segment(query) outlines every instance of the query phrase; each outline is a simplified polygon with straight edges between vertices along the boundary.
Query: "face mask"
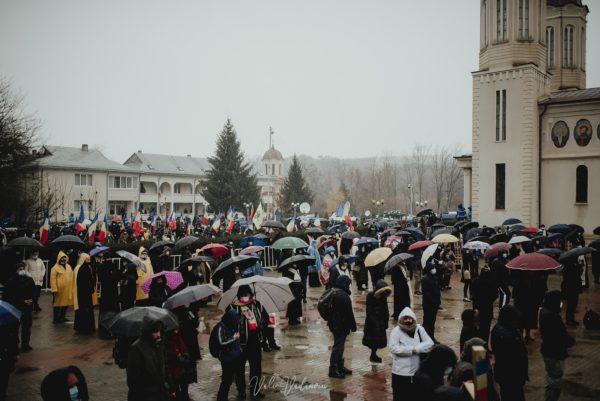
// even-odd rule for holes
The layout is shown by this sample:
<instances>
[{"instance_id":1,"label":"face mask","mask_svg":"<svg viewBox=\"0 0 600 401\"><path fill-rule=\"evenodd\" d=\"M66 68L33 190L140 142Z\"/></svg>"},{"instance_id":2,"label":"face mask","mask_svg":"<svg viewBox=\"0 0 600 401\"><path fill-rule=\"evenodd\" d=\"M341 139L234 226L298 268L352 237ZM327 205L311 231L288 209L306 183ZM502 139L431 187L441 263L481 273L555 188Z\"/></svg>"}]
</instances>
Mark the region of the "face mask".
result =
<instances>
[{"instance_id":1,"label":"face mask","mask_svg":"<svg viewBox=\"0 0 600 401\"><path fill-rule=\"evenodd\" d=\"M430 273L431 275L435 275L437 271L434 267L433 269L430 270Z\"/></svg>"},{"instance_id":2,"label":"face mask","mask_svg":"<svg viewBox=\"0 0 600 401\"><path fill-rule=\"evenodd\" d=\"M69 389L70 400L72 401L76 401L80 400L79 396L79 392L77 386L74 386Z\"/></svg>"},{"instance_id":3,"label":"face mask","mask_svg":"<svg viewBox=\"0 0 600 401\"><path fill-rule=\"evenodd\" d=\"M20 276L25 276L26 274L27 273L23 270L20 270L16 273Z\"/></svg>"},{"instance_id":4,"label":"face mask","mask_svg":"<svg viewBox=\"0 0 600 401\"><path fill-rule=\"evenodd\" d=\"M444 263L442 261L438 261L438 264L441 265Z\"/></svg>"},{"instance_id":5,"label":"face mask","mask_svg":"<svg viewBox=\"0 0 600 401\"><path fill-rule=\"evenodd\" d=\"M564 308L563 307L563 302L560 302L560 309Z\"/></svg>"},{"instance_id":6,"label":"face mask","mask_svg":"<svg viewBox=\"0 0 600 401\"><path fill-rule=\"evenodd\" d=\"M139 257L143 260L146 260L147 259L147 255L143 254Z\"/></svg>"},{"instance_id":7,"label":"face mask","mask_svg":"<svg viewBox=\"0 0 600 401\"><path fill-rule=\"evenodd\" d=\"M503 258L507 258L508 254L507 253L503 253L502 256Z\"/></svg>"},{"instance_id":8,"label":"face mask","mask_svg":"<svg viewBox=\"0 0 600 401\"><path fill-rule=\"evenodd\" d=\"M453 369L452 367L447 367L444 371L444 375L445 377L451 374Z\"/></svg>"},{"instance_id":9,"label":"face mask","mask_svg":"<svg viewBox=\"0 0 600 401\"><path fill-rule=\"evenodd\" d=\"M244 297L240 297L240 301L244 303L246 303L250 300L250 296L242 296Z\"/></svg>"}]
</instances>

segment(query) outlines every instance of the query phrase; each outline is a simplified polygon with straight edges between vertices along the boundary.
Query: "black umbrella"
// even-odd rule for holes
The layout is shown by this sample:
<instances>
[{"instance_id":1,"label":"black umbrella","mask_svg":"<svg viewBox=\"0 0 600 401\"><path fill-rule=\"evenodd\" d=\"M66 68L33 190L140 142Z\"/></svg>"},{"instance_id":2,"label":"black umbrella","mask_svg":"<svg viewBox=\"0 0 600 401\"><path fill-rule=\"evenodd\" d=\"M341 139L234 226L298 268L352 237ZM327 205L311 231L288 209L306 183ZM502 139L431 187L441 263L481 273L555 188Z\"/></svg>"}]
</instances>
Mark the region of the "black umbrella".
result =
<instances>
[{"instance_id":1,"label":"black umbrella","mask_svg":"<svg viewBox=\"0 0 600 401\"><path fill-rule=\"evenodd\" d=\"M174 248L178 250L182 250L186 248L194 243L199 240L199 238L191 235L182 238L175 243Z\"/></svg>"},{"instance_id":2,"label":"black umbrella","mask_svg":"<svg viewBox=\"0 0 600 401\"><path fill-rule=\"evenodd\" d=\"M535 252L542 254L556 258L563 252L560 249L556 248L544 248L537 251Z\"/></svg>"},{"instance_id":3,"label":"black umbrella","mask_svg":"<svg viewBox=\"0 0 600 401\"><path fill-rule=\"evenodd\" d=\"M152 251L161 249L167 246L168 247L173 247L175 244L169 241L159 241L150 246L149 251Z\"/></svg>"},{"instance_id":4,"label":"black umbrella","mask_svg":"<svg viewBox=\"0 0 600 401\"><path fill-rule=\"evenodd\" d=\"M510 225L522 223L522 221L520 219L516 218L508 218L510 219L506 219L502 224L503 225Z\"/></svg>"},{"instance_id":5,"label":"black umbrella","mask_svg":"<svg viewBox=\"0 0 600 401\"><path fill-rule=\"evenodd\" d=\"M490 238L490 243L492 244L500 242L508 242L508 236L504 233L497 233L499 234L492 235Z\"/></svg>"},{"instance_id":6,"label":"black umbrella","mask_svg":"<svg viewBox=\"0 0 600 401\"><path fill-rule=\"evenodd\" d=\"M469 222L461 226L460 229L461 233L464 233L473 228L475 228L479 227L479 223L475 221L471 221L473 222Z\"/></svg>"},{"instance_id":7,"label":"black umbrella","mask_svg":"<svg viewBox=\"0 0 600 401\"><path fill-rule=\"evenodd\" d=\"M593 231L593 234L596 235L600 235L600 226L596 227Z\"/></svg>"},{"instance_id":8,"label":"black umbrella","mask_svg":"<svg viewBox=\"0 0 600 401\"><path fill-rule=\"evenodd\" d=\"M584 234L585 230L582 226L575 224L569 224L570 228L577 231Z\"/></svg>"},{"instance_id":9,"label":"black umbrella","mask_svg":"<svg viewBox=\"0 0 600 401\"><path fill-rule=\"evenodd\" d=\"M317 261L314 257L307 255L302 254L298 255L295 255L284 260L281 263L277 268L277 270L281 270L292 267L294 264L298 267L315 265L313 264Z\"/></svg>"},{"instance_id":10,"label":"black umbrella","mask_svg":"<svg viewBox=\"0 0 600 401\"><path fill-rule=\"evenodd\" d=\"M547 231L550 233L560 233L564 235L565 234L569 233L572 229L569 225L565 224L557 224L550 226Z\"/></svg>"},{"instance_id":11,"label":"black umbrella","mask_svg":"<svg viewBox=\"0 0 600 401\"><path fill-rule=\"evenodd\" d=\"M392 269L399 264L405 262L405 261L414 257L414 255L407 253L401 253L397 255L395 255L388 260L385 265L384 269L384 273L386 274Z\"/></svg>"},{"instance_id":12,"label":"black umbrella","mask_svg":"<svg viewBox=\"0 0 600 401\"><path fill-rule=\"evenodd\" d=\"M317 227L311 227L307 229L304 231L308 234L321 235L325 232L324 231Z\"/></svg>"},{"instance_id":13,"label":"black umbrella","mask_svg":"<svg viewBox=\"0 0 600 401\"><path fill-rule=\"evenodd\" d=\"M256 263L259 258L255 256L247 255L239 255L230 258L224 261L214 270L213 274L213 278L217 277L221 274L227 269L234 268L238 265L241 270Z\"/></svg>"},{"instance_id":14,"label":"black umbrella","mask_svg":"<svg viewBox=\"0 0 600 401\"><path fill-rule=\"evenodd\" d=\"M256 234L251 237L254 238L264 240L270 238L266 235L261 233L257 234Z\"/></svg>"},{"instance_id":15,"label":"black umbrella","mask_svg":"<svg viewBox=\"0 0 600 401\"><path fill-rule=\"evenodd\" d=\"M197 255L199 256L194 256L190 258L183 260L179 265L184 267L189 264L202 262L211 263L215 261L212 257L201 255Z\"/></svg>"},{"instance_id":16,"label":"black umbrella","mask_svg":"<svg viewBox=\"0 0 600 401\"><path fill-rule=\"evenodd\" d=\"M134 307L123 311L116 315L110 325L109 329L111 333L117 336L134 337L139 337L142 333L142 324L145 316L147 316L162 323L166 332L178 328L179 324L176 316L166 309L151 306L149 307Z\"/></svg>"},{"instance_id":17,"label":"black umbrella","mask_svg":"<svg viewBox=\"0 0 600 401\"><path fill-rule=\"evenodd\" d=\"M445 224L438 223L431 225L431 229L435 231L435 230L449 228L444 225Z\"/></svg>"},{"instance_id":18,"label":"black umbrella","mask_svg":"<svg viewBox=\"0 0 600 401\"><path fill-rule=\"evenodd\" d=\"M74 235L62 235L52 241L50 245L61 248L66 249L82 249L86 247L85 243L78 237Z\"/></svg>"},{"instance_id":19,"label":"black umbrella","mask_svg":"<svg viewBox=\"0 0 600 401\"><path fill-rule=\"evenodd\" d=\"M581 256L589 253L593 253L598 252L594 248L587 246L583 247L580 247L572 249L561 254L561 256L557 259L561 262L567 261L567 260Z\"/></svg>"},{"instance_id":20,"label":"black umbrella","mask_svg":"<svg viewBox=\"0 0 600 401\"><path fill-rule=\"evenodd\" d=\"M588 245L588 246L593 248L597 250L598 251L600 251L600 239L596 239L598 240L591 241Z\"/></svg>"},{"instance_id":21,"label":"black umbrella","mask_svg":"<svg viewBox=\"0 0 600 401\"><path fill-rule=\"evenodd\" d=\"M417 217L422 217L426 216L435 215L435 214L432 209L425 209L420 211L419 211L416 216Z\"/></svg>"},{"instance_id":22,"label":"black umbrella","mask_svg":"<svg viewBox=\"0 0 600 401\"><path fill-rule=\"evenodd\" d=\"M489 244L490 243L490 239L488 236L484 235L479 235L477 236L470 239L469 238L469 242L480 241L480 242L484 242Z\"/></svg>"},{"instance_id":23,"label":"black umbrella","mask_svg":"<svg viewBox=\"0 0 600 401\"><path fill-rule=\"evenodd\" d=\"M509 238L513 237L514 236L524 236L525 234L518 228L514 228L516 229L511 229L507 234Z\"/></svg>"},{"instance_id":24,"label":"black umbrella","mask_svg":"<svg viewBox=\"0 0 600 401\"><path fill-rule=\"evenodd\" d=\"M481 229L478 228L478 227L474 227L462 233L464 233L464 241L467 242L481 234Z\"/></svg>"},{"instance_id":25,"label":"black umbrella","mask_svg":"<svg viewBox=\"0 0 600 401\"><path fill-rule=\"evenodd\" d=\"M361 235L357 232L353 231L345 231L341 236L342 239L350 239L359 238L360 236Z\"/></svg>"},{"instance_id":26,"label":"black umbrella","mask_svg":"<svg viewBox=\"0 0 600 401\"><path fill-rule=\"evenodd\" d=\"M33 238L27 237L19 237L10 241L7 245L9 247L25 247L42 248L43 246L40 242Z\"/></svg>"},{"instance_id":27,"label":"black umbrella","mask_svg":"<svg viewBox=\"0 0 600 401\"><path fill-rule=\"evenodd\" d=\"M272 228L285 229L286 227L281 222L277 221L269 220L260 225L262 226L260 227Z\"/></svg>"},{"instance_id":28,"label":"black umbrella","mask_svg":"<svg viewBox=\"0 0 600 401\"><path fill-rule=\"evenodd\" d=\"M539 235L531 238L532 241L541 244L545 244L548 240L547 236Z\"/></svg>"},{"instance_id":29,"label":"black umbrella","mask_svg":"<svg viewBox=\"0 0 600 401\"><path fill-rule=\"evenodd\" d=\"M361 237L355 244L356 246L365 245L378 245L379 243L380 242L376 239L371 237Z\"/></svg>"},{"instance_id":30,"label":"black umbrella","mask_svg":"<svg viewBox=\"0 0 600 401\"><path fill-rule=\"evenodd\" d=\"M454 228L459 229L464 225L468 223L467 221L463 220L461 220L454 224Z\"/></svg>"},{"instance_id":31,"label":"black umbrella","mask_svg":"<svg viewBox=\"0 0 600 401\"><path fill-rule=\"evenodd\" d=\"M510 227L510 231L519 230L521 230L525 228L525 226L521 224L515 224Z\"/></svg>"},{"instance_id":32,"label":"black umbrella","mask_svg":"<svg viewBox=\"0 0 600 401\"><path fill-rule=\"evenodd\" d=\"M489 237L497 233L495 229L491 227L485 227L481 228L481 235L483 235Z\"/></svg>"}]
</instances>

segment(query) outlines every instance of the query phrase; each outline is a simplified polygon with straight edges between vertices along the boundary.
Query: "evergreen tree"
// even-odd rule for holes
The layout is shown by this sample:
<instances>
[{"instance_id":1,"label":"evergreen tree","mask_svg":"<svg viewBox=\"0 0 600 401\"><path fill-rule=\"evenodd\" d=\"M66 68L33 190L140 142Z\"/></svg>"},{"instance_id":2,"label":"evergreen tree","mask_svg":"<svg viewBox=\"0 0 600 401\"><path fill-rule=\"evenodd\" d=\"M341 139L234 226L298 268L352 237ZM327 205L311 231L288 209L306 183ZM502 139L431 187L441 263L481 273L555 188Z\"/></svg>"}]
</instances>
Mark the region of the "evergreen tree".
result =
<instances>
[{"instance_id":1,"label":"evergreen tree","mask_svg":"<svg viewBox=\"0 0 600 401\"><path fill-rule=\"evenodd\" d=\"M207 172L202 193L212 210L216 212L220 210L226 212L231 205L238 211L243 209L243 202L258 204L260 196L260 190L257 184L256 174L252 172L252 166L245 161L244 153L240 149L240 143L237 138L236 132L229 117L217 139L217 146L214 156L207 158L211 168Z\"/></svg>"},{"instance_id":2,"label":"evergreen tree","mask_svg":"<svg viewBox=\"0 0 600 401\"><path fill-rule=\"evenodd\" d=\"M293 213L292 203L297 203L308 202L310 205L313 201L313 194L304 177L301 164L294 154L290 168L281 188L279 196L279 204L281 209L287 214L292 215Z\"/></svg>"}]
</instances>

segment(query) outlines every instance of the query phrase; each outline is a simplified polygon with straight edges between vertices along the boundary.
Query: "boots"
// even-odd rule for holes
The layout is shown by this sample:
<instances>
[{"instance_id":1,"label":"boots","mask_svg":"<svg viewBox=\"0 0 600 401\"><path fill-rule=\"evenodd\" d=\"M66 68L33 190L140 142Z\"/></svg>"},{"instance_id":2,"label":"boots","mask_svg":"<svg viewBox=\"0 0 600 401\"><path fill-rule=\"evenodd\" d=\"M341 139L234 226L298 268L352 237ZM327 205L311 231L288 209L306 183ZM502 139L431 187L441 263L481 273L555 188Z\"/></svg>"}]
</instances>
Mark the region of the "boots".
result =
<instances>
[{"instance_id":1,"label":"boots","mask_svg":"<svg viewBox=\"0 0 600 401\"><path fill-rule=\"evenodd\" d=\"M370 358L370 362L378 363L382 363L382 359L377 355L376 350L372 350Z\"/></svg>"},{"instance_id":2,"label":"boots","mask_svg":"<svg viewBox=\"0 0 600 401\"><path fill-rule=\"evenodd\" d=\"M345 375L350 375L352 374L352 370L348 369L344 366L344 359L342 359L342 361L339 367L339 372L340 372Z\"/></svg>"},{"instance_id":3,"label":"boots","mask_svg":"<svg viewBox=\"0 0 600 401\"><path fill-rule=\"evenodd\" d=\"M329 377L334 378L342 379L346 377L345 376L344 373L340 372L335 366L330 366L329 369Z\"/></svg>"}]
</instances>

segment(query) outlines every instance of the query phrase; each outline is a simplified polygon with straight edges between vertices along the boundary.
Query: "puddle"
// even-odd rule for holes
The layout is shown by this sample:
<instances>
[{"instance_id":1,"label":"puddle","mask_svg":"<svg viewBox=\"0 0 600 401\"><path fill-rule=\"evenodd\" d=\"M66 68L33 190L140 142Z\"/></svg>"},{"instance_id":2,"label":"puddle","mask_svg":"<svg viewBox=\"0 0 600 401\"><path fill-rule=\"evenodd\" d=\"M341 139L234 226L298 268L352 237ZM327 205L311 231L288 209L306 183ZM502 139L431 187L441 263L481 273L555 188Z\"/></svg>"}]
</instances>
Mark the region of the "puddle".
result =
<instances>
[{"instance_id":1,"label":"puddle","mask_svg":"<svg viewBox=\"0 0 600 401\"><path fill-rule=\"evenodd\" d=\"M596 397L600 397L600 390L596 389L589 388L589 387L583 384L574 382L567 379L568 380L564 380L563 394L569 394L573 396L582 397L584 398L599 399Z\"/></svg>"},{"instance_id":2,"label":"puddle","mask_svg":"<svg viewBox=\"0 0 600 401\"><path fill-rule=\"evenodd\" d=\"M341 401L346 399L348 394L344 392L334 390L330 390L330 400L333 401Z\"/></svg>"}]
</instances>

